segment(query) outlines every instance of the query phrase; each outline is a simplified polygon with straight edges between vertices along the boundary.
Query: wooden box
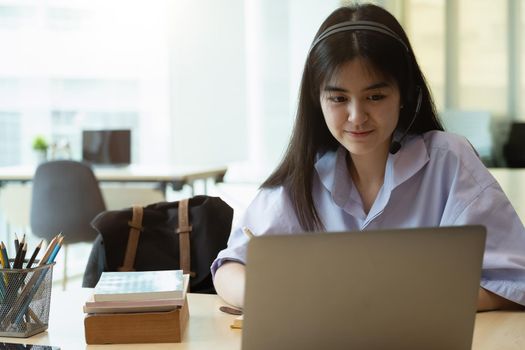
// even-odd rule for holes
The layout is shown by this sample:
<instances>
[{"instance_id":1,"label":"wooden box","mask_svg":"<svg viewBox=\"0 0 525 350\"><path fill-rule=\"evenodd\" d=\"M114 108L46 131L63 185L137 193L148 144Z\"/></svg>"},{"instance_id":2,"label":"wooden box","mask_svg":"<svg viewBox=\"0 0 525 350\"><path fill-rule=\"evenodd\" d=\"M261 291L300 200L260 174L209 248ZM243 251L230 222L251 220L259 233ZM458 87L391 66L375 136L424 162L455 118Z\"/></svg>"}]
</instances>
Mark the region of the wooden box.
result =
<instances>
[{"instance_id":1,"label":"wooden box","mask_svg":"<svg viewBox=\"0 0 525 350\"><path fill-rule=\"evenodd\" d=\"M186 298L183 307L169 311L159 312L127 313L101 314L89 314L85 316L84 321L86 344L114 344L137 343L172 343L181 342L189 317L189 310Z\"/></svg>"}]
</instances>

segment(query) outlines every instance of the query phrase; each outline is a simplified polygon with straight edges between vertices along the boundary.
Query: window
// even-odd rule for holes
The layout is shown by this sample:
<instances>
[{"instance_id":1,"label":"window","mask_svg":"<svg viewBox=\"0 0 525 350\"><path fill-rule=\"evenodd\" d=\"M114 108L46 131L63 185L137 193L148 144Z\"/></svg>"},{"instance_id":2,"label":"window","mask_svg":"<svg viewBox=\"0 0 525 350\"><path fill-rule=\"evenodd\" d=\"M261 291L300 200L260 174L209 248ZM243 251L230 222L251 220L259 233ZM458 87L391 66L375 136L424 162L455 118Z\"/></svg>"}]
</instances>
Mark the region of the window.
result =
<instances>
[{"instance_id":1,"label":"window","mask_svg":"<svg viewBox=\"0 0 525 350\"><path fill-rule=\"evenodd\" d=\"M0 138L0 164L29 163L34 162L31 147L31 141L35 135L43 135L50 143L67 144L74 159L80 159L81 130L85 128L126 128L137 130L133 135L133 160L137 162L166 162L169 158L169 133L163 132L169 122L169 46L167 24L167 1L156 1L138 0L131 2L125 0L45 2L38 0L26 0L23 7L12 1L0 0L0 40L3 49L0 58L0 111L6 111L1 120L2 132L10 129L9 140ZM152 147L160 144L159 151L154 152L150 149L137 151L139 143ZM148 132L139 131L141 124L148 124Z\"/></svg>"},{"instance_id":2,"label":"window","mask_svg":"<svg viewBox=\"0 0 525 350\"><path fill-rule=\"evenodd\" d=\"M479 0L460 0L459 5L459 31L458 35L459 59L458 73L459 95L459 108L464 109L486 109L498 115L507 114L508 73L507 54L507 1Z\"/></svg>"},{"instance_id":3,"label":"window","mask_svg":"<svg viewBox=\"0 0 525 350\"><path fill-rule=\"evenodd\" d=\"M12 112L0 111L0 166L14 165L18 164L21 156L19 141L21 134L20 115L16 112Z\"/></svg>"},{"instance_id":4,"label":"window","mask_svg":"<svg viewBox=\"0 0 525 350\"><path fill-rule=\"evenodd\" d=\"M517 116L519 120L525 120L525 102L522 97L525 92L525 4L523 1L517 3L520 5L520 9L519 13L520 15L519 28L517 32L518 40L519 58L518 62L520 74L519 76L520 78L519 90L516 96L518 96L518 105L519 115Z\"/></svg>"},{"instance_id":5,"label":"window","mask_svg":"<svg viewBox=\"0 0 525 350\"><path fill-rule=\"evenodd\" d=\"M445 33L444 29L445 17L445 10L444 1L440 0L411 0L406 3L407 9L407 22L404 26L406 30L411 42L421 69L426 78L434 97L434 101L438 109L442 109L444 105L445 69Z\"/></svg>"}]
</instances>

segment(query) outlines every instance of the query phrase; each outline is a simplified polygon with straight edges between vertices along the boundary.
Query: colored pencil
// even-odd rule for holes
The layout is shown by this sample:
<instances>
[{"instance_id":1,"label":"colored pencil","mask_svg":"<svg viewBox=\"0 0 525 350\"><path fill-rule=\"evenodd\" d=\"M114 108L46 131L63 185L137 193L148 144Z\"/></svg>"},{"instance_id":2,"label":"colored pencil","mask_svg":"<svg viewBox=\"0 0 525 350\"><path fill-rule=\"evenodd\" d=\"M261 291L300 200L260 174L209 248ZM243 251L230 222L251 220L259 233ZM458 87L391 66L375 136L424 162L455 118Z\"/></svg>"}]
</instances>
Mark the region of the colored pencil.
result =
<instances>
[{"instance_id":1,"label":"colored pencil","mask_svg":"<svg viewBox=\"0 0 525 350\"><path fill-rule=\"evenodd\" d=\"M2 247L1 249L3 254L4 260L6 265L5 268L10 268L9 258L6 246L5 246L2 241Z\"/></svg>"},{"instance_id":2,"label":"colored pencil","mask_svg":"<svg viewBox=\"0 0 525 350\"><path fill-rule=\"evenodd\" d=\"M51 240L51 241L47 247L43 257L41 259L38 266L41 266L46 264L49 257L53 251L54 247L55 246L58 239L58 235Z\"/></svg>"},{"instance_id":3,"label":"colored pencil","mask_svg":"<svg viewBox=\"0 0 525 350\"><path fill-rule=\"evenodd\" d=\"M4 259L4 255L3 251L4 243L2 242L0 242L0 263L2 267L2 268L6 268L6 263Z\"/></svg>"},{"instance_id":4,"label":"colored pencil","mask_svg":"<svg viewBox=\"0 0 525 350\"><path fill-rule=\"evenodd\" d=\"M10 268L8 258L6 254L6 248L4 243L2 242L0 242L0 258L2 266L2 268L7 269L9 269ZM4 285L4 289L5 288L5 284L8 282L7 273L5 273L1 279L0 277L0 279Z\"/></svg>"},{"instance_id":5,"label":"colored pencil","mask_svg":"<svg viewBox=\"0 0 525 350\"><path fill-rule=\"evenodd\" d=\"M6 319L13 319L15 325L19 324L27 310L33 297L43 280L48 270L47 269L39 273L34 274L23 290L21 292L11 311L7 315ZM53 263L56 256L63 242L64 237L60 234L53 238L52 243L48 248L39 266L42 265L42 261L46 261L47 264ZM20 305L18 315L14 310Z\"/></svg>"},{"instance_id":6,"label":"colored pencil","mask_svg":"<svg viewBox=\"0 0 525 350\"><path fill-rule=\"evenodd\" d=\"M35 249L26 266L27 269L31 268L40 250L43 243L43 240L42 240Z\"/></svg>"},{"instance_id":7,"label":"colored pencil","mask_svg":"<svg viewBox=\"0 0 525 350\"><path fill-rule=\"evenodd\" d=\"M57 254L61 247L62 246L64 237L62 235L57 241L57 242L52 253L49 258L47 262L48 264L53 263L55 259Z\"/></svg>"},{"instance_id":8,"label":"colored pencil","mask_svg":"<svg viewBox=\"0 0 525 350\"><path fill-rule=\"evenodd\" d=\"M22 252L22 250L24 245L21 241L19 244L18 250L17 250L13 264L13 268L18 268L19 262Z\"/></svg>"},{"instance_id":9,"label":"colored pencil","mask_svg":"<svg viewBox=\"0 0 525 350\"><path fill-rule=\"evenodd\" d=\"M14 243L15 247L15 251L16 253L19 249L19 240L17 235L15 231L14 235L15 235Z\"/></svg>"},{"instance_id":10,"label":"colored pencil","mask_svg":"<svg viewBox=\"0 0 525 350\"><path fill-rule=\"evenodd\" d=\"M23 267L23 263L26 255L27 253L27 248L28 250L27 244L25 241L22 245L22 250L19 258L18 263L15 267L15 268L20 269Z\"/></svg>"}]
</instances>

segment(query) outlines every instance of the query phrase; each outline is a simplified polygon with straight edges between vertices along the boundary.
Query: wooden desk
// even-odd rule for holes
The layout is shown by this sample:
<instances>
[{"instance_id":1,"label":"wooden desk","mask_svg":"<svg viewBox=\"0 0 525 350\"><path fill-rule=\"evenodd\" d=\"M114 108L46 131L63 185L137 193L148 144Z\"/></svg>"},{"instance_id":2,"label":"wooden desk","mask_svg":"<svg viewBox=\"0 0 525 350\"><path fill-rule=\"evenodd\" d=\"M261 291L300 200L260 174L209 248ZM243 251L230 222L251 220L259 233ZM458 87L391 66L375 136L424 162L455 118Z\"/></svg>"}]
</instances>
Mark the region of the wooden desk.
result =
<instances>
[{"instance_id":1,"label":"wooden desk","mask_svg":"<svg viewBox=\"0 0 525 350\"><path fill-rule=\"evenodd\" d=\"M136 165L112 168L108 167L96 167L93 169L96 177L100 182L127 183L158 183L161 190L164 192L169 184L175 190L180 190L185 185L191 186L193 195L193 186L195 181L212 179L215 182L222 182L227 169L226 167L151 167ZM15 182L28 182L32 180L35 170L35 166L15 166L13 167L0 167L0 188L3 183ZM204 192L206 192L206 181L204 181Z\"/></svg>"},{"instance_id":2,"label":"wooden desk","mask_svg":"<svg viewBox=\"0 0 525 350\"><path fill-rule=\"evenodd\" d=\"M525 312L520 312L496 311L494 312L478 313L476 319L472 350L487 350L491 349L498 350L512 350L525 349Z\"/></svg>"},{"instance_id":3,"label":"wooden desk","mask_svg":"<svg viewBox=\"0 0 525 350\"><path fill-rule=\"evenodd\" d=\"M64 292L55 288L52 292L51 311L48 331L36 335L28 339L0 337L0 342L8 342L59 346L62 350L77 349L97 349L106 348L115 350L120 349L176 349L187 350L210 349L225 350L240 349L241 330L231 330L229 326L235 316L229 315L219 311L219 307L223 304L216 295L189 294L190 321L184 337L184 342L176 344L127 344L106 346L98 345L86 345L84 331L82 305L91 293L93 289L77 289Z\"/></svg>"},{"instance_id":4,"label":"wooden desk","mask_svg":"<svg viewBox=\"0 0 525 350\"><path fill-rule=\"evenodd\" d=\"M64 292L53 289L49 331L34 336L28 339L12 338L0 338L0 342L7 342L55 345L65 349L174 349L196 350L203 349L231 350L240 349L241 343L241 330L232 330L229 326L235 316L222 313L217 309L223 304L217 296L209 295L189 294L190 319L184 342L179 344L134 344L105 346L97 345L88 346L85 344L82 305L92 291L88 289L79 289ZM525 312L489 312L477 314L472 350L525 350Z\"/></svg>"}]
</instances>

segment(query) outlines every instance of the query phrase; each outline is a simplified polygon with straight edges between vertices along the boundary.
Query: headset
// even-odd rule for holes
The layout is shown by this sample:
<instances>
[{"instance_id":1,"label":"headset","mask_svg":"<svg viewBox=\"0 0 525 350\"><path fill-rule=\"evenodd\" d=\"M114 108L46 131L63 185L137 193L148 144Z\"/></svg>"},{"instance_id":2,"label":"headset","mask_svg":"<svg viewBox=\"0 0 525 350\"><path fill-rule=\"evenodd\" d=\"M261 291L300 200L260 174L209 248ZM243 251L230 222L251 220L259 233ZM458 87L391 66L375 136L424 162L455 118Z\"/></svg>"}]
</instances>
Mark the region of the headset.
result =
<instances>
[{"instance_id":1,"label":"headset","mask_svg":"<svg viewBox=\"0 0 525 350\"><path fill-rule=\"evenodd\" d=\"M403 46L407 55L407 61L411 60L409 55L410 51L408 45L396 33L386 26L380 23L371 21L345 21L329 27L325 30L315 39L310 48L308 53L308 57L312 50L322 41L333 34L350 31L371 31L388 36L394 39ZM422 100L422 91L421 86L416 86L417 94L417 101L413 116L408 126L405 130L399 140L393 140L389 148L389 152L392 154L396 154L400 149L402 145L402 142L407 135L410 129L414 123L420 111ZM408 66L410 79L413 79L412 68L412 64L409 62Z\"/></svg>"}]
</instances>

